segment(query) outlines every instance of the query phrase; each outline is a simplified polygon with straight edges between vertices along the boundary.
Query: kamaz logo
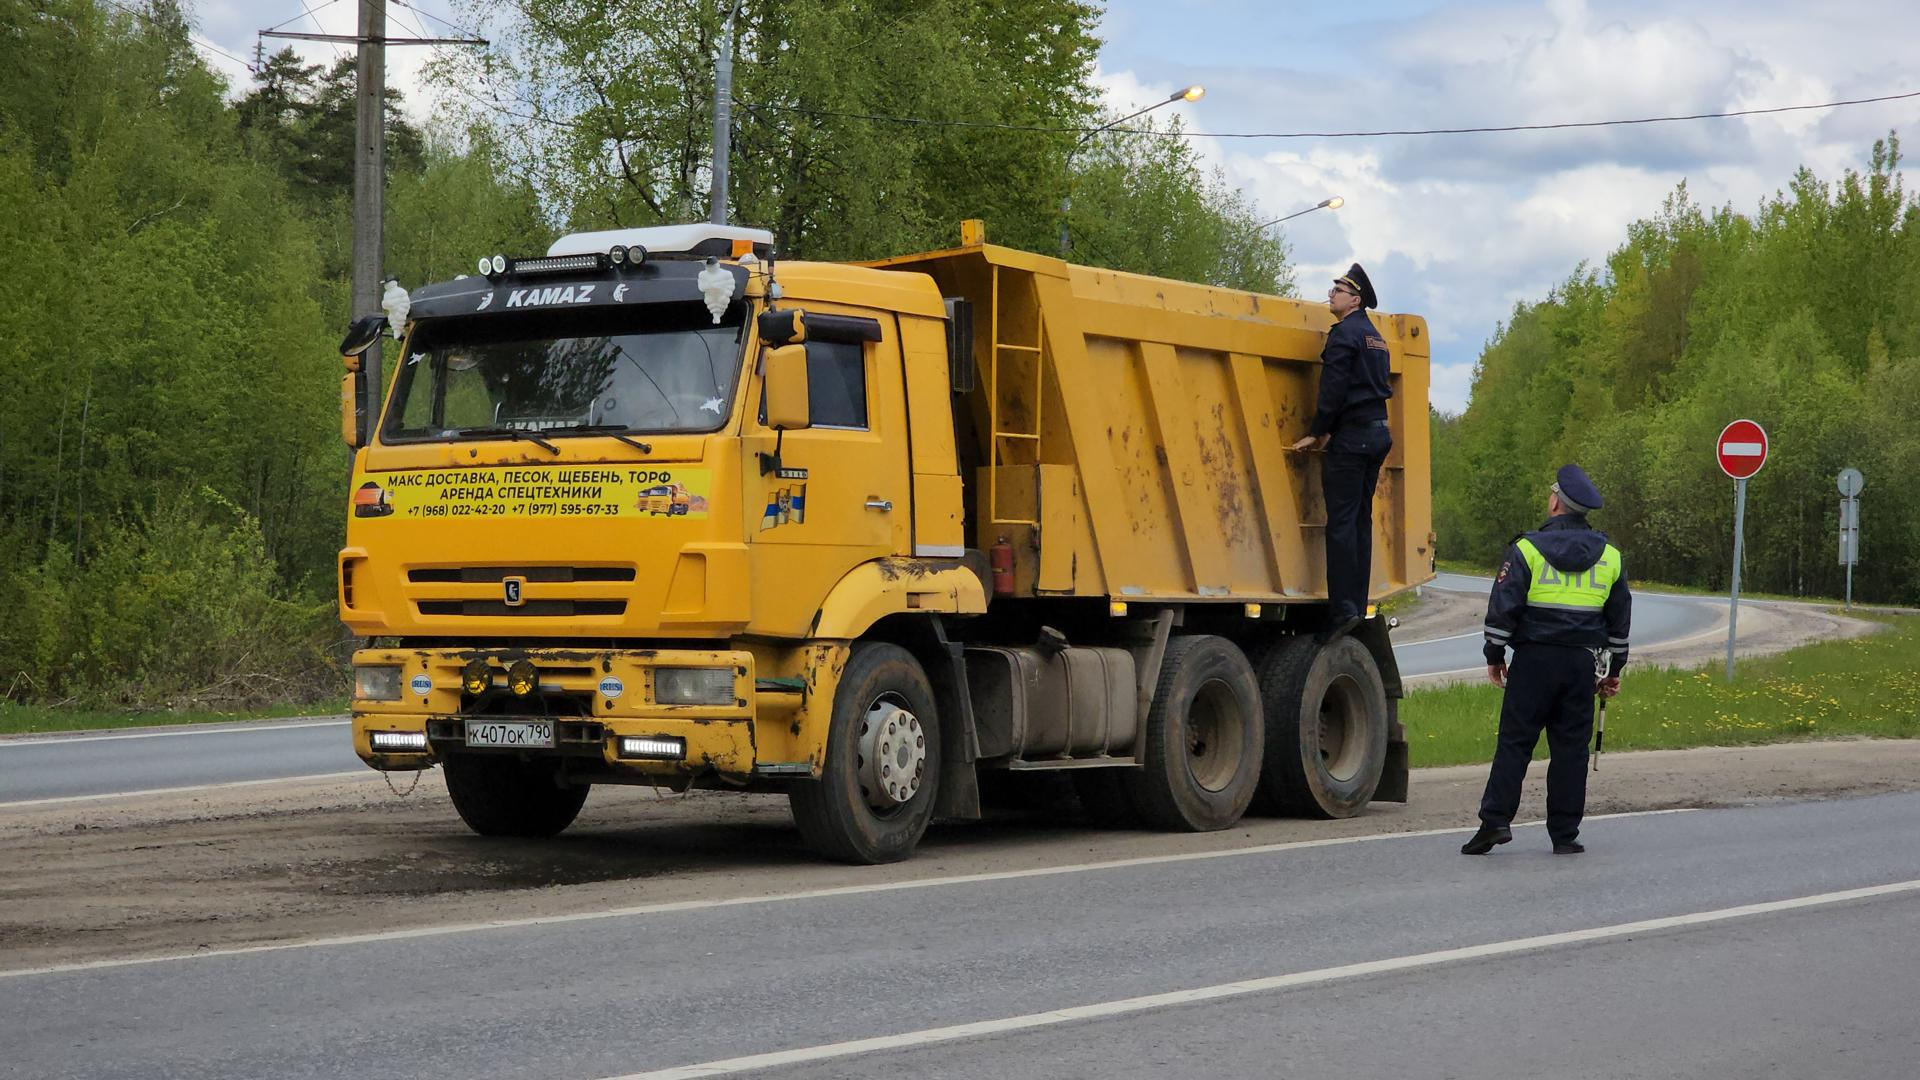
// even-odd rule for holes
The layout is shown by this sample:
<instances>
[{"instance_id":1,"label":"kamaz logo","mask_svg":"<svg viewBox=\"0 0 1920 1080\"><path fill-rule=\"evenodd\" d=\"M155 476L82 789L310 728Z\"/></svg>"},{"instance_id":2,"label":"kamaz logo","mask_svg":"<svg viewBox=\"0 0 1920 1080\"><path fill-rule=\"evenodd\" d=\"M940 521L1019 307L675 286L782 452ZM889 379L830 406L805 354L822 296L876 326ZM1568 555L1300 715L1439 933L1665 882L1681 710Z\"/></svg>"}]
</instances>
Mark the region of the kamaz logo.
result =
<instances>
[{"instance_id":1,"label":"kamaz logo","mask_svg":"<svg viewBox=\"0 0 1920 1080\"><path fill-rule=\"evenodd\" d=\"M508 577L503 580L504 601L507 606L519 606L523 604L523 590L524 579L516 577Z\"/></svg>"},{"instance_id":2,"label":"kamaz logo","mask_svg":"<svg viewBox=\"0 0 1920 1080\"><path fill-rule=\"evenodd\" d=\"M554 286L543 288L517 289L511 292L505 306L509 308L563 304L589 303L597 286L593 284Z\"/></svg>"}]
</instances>

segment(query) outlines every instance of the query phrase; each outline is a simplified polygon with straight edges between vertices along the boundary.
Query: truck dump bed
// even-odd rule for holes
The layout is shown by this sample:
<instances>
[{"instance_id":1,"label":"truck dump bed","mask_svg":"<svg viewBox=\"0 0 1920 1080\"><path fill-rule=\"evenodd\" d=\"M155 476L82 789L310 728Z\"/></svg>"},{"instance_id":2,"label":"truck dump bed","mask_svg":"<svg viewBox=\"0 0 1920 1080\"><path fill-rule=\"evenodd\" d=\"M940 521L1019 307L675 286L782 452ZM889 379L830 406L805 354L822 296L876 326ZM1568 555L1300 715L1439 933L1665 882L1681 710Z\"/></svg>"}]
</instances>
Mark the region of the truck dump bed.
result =
<instances>
[{"instance_id":1,"label":"truck dump bed","mask_svg":"<svg viewBox=\"0 0 1920 1080\"><path fill-rule=\"evenodd\" d=\"M1306 433L1315 411L1319 358L1332 317L1322 304L1085 267L1008 248L981 244L871 264L931 275L945 296L971 301L977 385L958 407L963 470L971 487L968 547L988 548L1004 537L1017 553L1015 594L1251 603L1324 601L1326 595L1320 455L1283 450ZM1389 406L1394 447L1383 468L1374 506L1372 597L1388 595L1431 578L1429 394L1430 364L1426 321L1415 315L1372 314L1390 349L1393 393Z\"/></svg>"}]
</instances>

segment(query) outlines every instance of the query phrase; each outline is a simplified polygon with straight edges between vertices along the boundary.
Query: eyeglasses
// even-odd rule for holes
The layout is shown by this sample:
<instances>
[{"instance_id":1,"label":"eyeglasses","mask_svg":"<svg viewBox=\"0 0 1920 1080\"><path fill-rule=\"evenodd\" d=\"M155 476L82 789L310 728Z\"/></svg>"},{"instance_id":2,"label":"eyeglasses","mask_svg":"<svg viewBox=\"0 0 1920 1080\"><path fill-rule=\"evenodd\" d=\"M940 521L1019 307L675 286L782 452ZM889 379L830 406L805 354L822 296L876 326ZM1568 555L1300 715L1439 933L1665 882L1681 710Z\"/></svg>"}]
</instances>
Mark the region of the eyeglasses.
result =
<instances>
[{"instance_id":1,"label":"eyeglasses","mask_svg":"<svg viewBox=\"0 0 1920 1080\"><path fill-rule=\"evenodd\" d=\"M1343 294L1358 297L1358 293L1341 285L1336 285L1330 288L1330 293Z\"/></svg>"}]
</instances>

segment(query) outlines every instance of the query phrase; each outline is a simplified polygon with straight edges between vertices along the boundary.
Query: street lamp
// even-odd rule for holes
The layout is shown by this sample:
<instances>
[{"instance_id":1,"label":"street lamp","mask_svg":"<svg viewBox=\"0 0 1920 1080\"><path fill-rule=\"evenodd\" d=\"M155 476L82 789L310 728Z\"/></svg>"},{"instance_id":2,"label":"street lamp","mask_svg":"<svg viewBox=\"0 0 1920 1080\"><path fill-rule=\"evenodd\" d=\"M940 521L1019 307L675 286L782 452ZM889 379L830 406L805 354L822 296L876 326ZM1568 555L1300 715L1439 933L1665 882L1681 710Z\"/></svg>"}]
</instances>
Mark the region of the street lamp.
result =
<instances>
[{"instance_id":1,"label":"street lamp","mask_svg":"<svg viewBox=\"0 0 1920 1080\"><path fill-rule=\"evenodd\" d=\"M1195 84L1177 91L1162 100L1082 134L1067 156L1066 163L1070 188L1061 203L1060 255L1063 259L1069 254L1070 244L1068 217L1071 206L1072 160L1088 143L1096 135L1166 105L1181 101L1192 102L1199 100L1205 93L1205 87Z\"/></svg>"},{"instance_id":2,"label":"street lamp","mask_svg":"<svg viewBox=\"0 0 1920 1080\"><path fill-rule=\"evenodd\" d=\"M1344 205L1344 198L1336 195L1328 198L1313 206L1258 225L1257 229L1264 229L1271 226L1322 208L1336 210Z\"/></svg>"}]
</instances>

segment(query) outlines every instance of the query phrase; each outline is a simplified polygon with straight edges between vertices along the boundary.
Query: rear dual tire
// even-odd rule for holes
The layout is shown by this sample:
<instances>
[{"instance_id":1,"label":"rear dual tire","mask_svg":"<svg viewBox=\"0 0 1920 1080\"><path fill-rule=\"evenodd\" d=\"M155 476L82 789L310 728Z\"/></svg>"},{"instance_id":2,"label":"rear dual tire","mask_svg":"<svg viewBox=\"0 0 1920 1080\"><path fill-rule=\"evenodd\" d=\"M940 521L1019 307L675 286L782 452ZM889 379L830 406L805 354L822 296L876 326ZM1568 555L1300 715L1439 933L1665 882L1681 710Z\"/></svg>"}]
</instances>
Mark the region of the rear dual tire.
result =
<instances>
[{"instance_id":1,"label":"rear dual tire","mask_svg":"<svg viewBox=\"0 0 1920 1080\"><path fill-rule=\"evenodd\" d=\"M1278 640L1266 650L1257 664L1266 719L1265 761L1253 806L1255 812L1327 819L1351 817L1365 808L1379 786L1387 754L1389 705L1379 670L1366 646L1346 635L1322 645L1306 635Z\"/></svg>"},{"instance_id":2,"label":"rear dual tire","mask_svg":"<svg viewBox=\"0 0 1920 1080\"><path fill-rule=\"evenodd\" d=\"M1101 789L1095 788L1096 814L1115 814L1121 806L1153 826L1177 831L1209 831L1227 828L1239 820L1252 801L1259 780L1265 736L1259 690L1254 670L1241 650L1227 639L1211 636L1186 636L1169 640L1139 751L1142 768L1124 771L1117 786L1124 802L1116 806ZM1082 787L1082 802L1087 803L1087 788ZM1090 777L1090 786L1103 783Z\"/></svg>"}]
</instances>

